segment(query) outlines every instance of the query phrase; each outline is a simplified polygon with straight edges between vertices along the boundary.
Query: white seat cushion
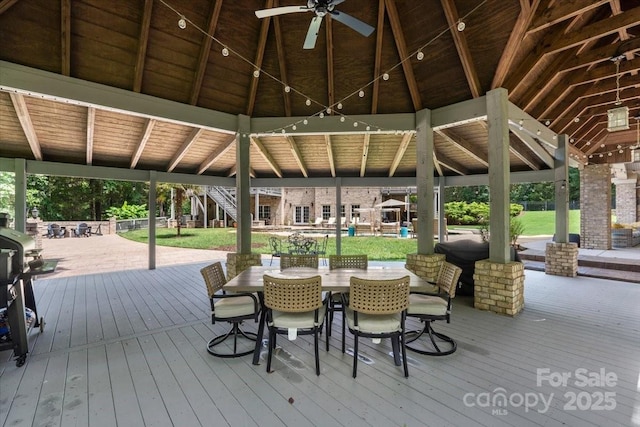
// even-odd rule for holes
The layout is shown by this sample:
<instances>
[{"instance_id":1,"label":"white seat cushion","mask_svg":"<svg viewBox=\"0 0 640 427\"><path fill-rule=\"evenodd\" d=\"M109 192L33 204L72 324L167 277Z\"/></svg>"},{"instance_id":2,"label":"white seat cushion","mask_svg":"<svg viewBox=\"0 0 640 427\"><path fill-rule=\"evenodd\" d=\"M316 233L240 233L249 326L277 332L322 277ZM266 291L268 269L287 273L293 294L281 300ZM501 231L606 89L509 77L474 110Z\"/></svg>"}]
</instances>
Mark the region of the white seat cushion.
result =
<instances>
[{"instance_id":1,"label":"white seat cushion","mask_svg":"<svg viewBox=\"0 0 640 427\"><path fill-rule=\"evenodd\" d=\"M217 319L222 319L235 317L249 315L253 314L255 311L254 300L249 296L241 296L237 297L217 299L214 305L215 309L214 314Z\"/></svg>"},{"instance_id":2,"label":"white seat cushion","mask_svg":"<svg viewBox=\"0 0 640 427\"><path fill-rule=\"evenodd\" d=\"M273 310L272 315L273 322L272 325L278 328L290 328L309 329L314 327L314 311L290 313ZM318 325L321 325L324 319L326 311L325 304L319 309L318 318Z\"/></svg>"},{"instance_id":3,"label":"white seat cushion","mask_svg":"<svg viewBox=\"0 0 640 427\"><path fill-rule=\"evenodd\" d=\"M356 329L362 332L371 333L387 333L401 331L401 315L398 313L387 315L375 315L362 313L358 313L358 328L355 327L354 316L354 311L348 308L347 307L346 312L349 329L355 330Z\"/></svg>"},{"instance_id":4,"label":"white seat cushion","mask_svg":"<svg viewBox=\"0 0 640 427\"><path fill-rule=\"evenodd\" d=\"M410 294L409 299L409 306L407 311L407 315L426 315L441 316L447 314L447 301L441 297L416 294Z\"/></svg>"}]
</instances>

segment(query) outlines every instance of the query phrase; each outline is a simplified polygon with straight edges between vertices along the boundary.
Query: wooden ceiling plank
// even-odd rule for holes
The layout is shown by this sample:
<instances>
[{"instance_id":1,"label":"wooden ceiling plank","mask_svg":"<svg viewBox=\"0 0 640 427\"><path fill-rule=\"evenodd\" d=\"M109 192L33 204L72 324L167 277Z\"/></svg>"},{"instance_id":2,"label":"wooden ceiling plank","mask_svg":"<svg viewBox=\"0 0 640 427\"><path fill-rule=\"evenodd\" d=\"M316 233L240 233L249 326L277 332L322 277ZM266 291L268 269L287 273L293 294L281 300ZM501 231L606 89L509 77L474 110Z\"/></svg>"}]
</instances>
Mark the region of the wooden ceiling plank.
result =
<instances>
[{"instance_id":1,"label":"wooden ceiling plank","mask_svg":"<svg viewBox=\"0 0 640 427\"><path fill-rule=\"evenodd\" d=\"M536 12L540 5L540 0L534 0L531 5L524 6L521 1L521 10L507 43L503 51L495 72L492 84L492 89L502 87L506 77L510 70L515 56L521 49L521 44L528 28Z\"/></svg>"},{"instance_id":2,"label":"wooden ceiling plank","mask_svg":"<svg viewBox=\"0 0 640 427\"><path fill-rule=\"evenodd\" d=\"M285 87L288 83L286 61L286 57L283 42L279 16L273 17L274 29L280 74L280 79L284 84L282 88L284 106L285 116L287 117L291 117L292 113L290 92L285 92ZM274 6L278 6L278 1L274 0Z\"/></svg>"},{"instance_id":3,"label":"wooden ceiling plank","mask_svg":"<svg viewBox=\"0 0 640 427\"><path fill-rule=\"evenodd\" d=\"M61 0L61 38L60 36L61 44L61 75L70 76L71 60L71 0Z\"/></svg>"},{"instance_id":4,"label":"wooden ceiling plank","mask_svg":"<svg viewBox=\"0 0 640 427\"><path fill-rule=\"evenodd\" d=\"M598 63L603 62L609 62L612 57L616 57L622 54L626 55L635 53L640 51L640 38L636 38L623 41L618 41L612 44L592 49L575 57L569 59L562 67L559 71L572 71Z\"/></svg>"},{"instance_id":5,"label":"wooden ceiling plank","mask_svg":"<svg viewBox=\"0 0 640 427\"><path fill-rule=\"evenodd\" d=\"M333 52L334 48L333 41L332 19L327 19L325 23L326 43L327 49L326 53L327 59L327 81L328 101L328 105L331 109L331 113L333 113L335 106L335 93L334 70Z\"/></svg>"},{"instance_id":6,"label":"wooden ceiling plank","mask_svg":"<svg viewBox=\"0 0 640 427\"><path fill-rule=\"evenodd\" d=\"M274 172L279 178L283 177L282 171L275 160L266 148L259 139L258 137L250 137L250 141L255 147L259 153L269 165Z\"/></svg>"},{"instance_id":7,"label":"wooden ceiling plank","mask_svg":"<svg viewBox=\"0 0 640 427\"><path fill-rule=\"evenodd\" d=\"M395 4L395 0L385 0L386 7L392 30L397 50L400 58L407 58L408 56L404 35L402 30L402 26ZM402 65L403 69L412 100L414 108L417 112L422 109L422 101L417 83L410 60L403 60Z\"/></svg>"},{"instance_id":8,"label":"wooden ceiling plank","mask_svg":"<svg viewBox=\"0 0 640 427\"><path fill-rule=\"evenodd\" d=\"M377 114L380 83L380 77L382 56L383 38L384 34L385 4L385 0L379 0L378 9L378 14L376 32L376 44L374 62L373 84L372 97L371 114Z\"/></svg>"},{"instance_id":9,"label":"wooden ceiling plank","mask_svg":"<svg viewBox=\"0 0 640 427\"><path fill-rule=\"evenodd\" d=\"M202 128L193 128L181 146L176 152L172 158L167 169L167 172L172 172L193 145L205 130Z\"/></svg>"},{"instance_id":10,"label":"wooden ceiling plank","mask_svg":"<svg viewBox=\"0 0 640 427\"><path fill-rule=\"evenodd\" d=\"M264 57L264 53L266 45L271 18L269 17L262 20L259 38L255 57L253 63L256 69L261 69ZM255 101L257 93L260 77L253 77L251 81L248 97L246 112L247 116L252 116L255 105ZM264 9L270 9L273 5L273 0L266 0Z\"/></svg>"},{"instance_id":11,"label":"wooden ceiling plank","mask_svg":"<svg viewBox=\"0 0 640 427\"><path fill-rule=\"evenodd\" d=\"M458 12L453 0L441 0L441 4L444 11L457 52L459 56L473 99L483 95L483 91L479 79L475 66L473 62L466 38L463 32L457 30L457 24L460 19Z\"/></svg>"},{"instance_id":12,"label":"wooden ceiling plank","mask_svg":"<svg viewBox=\"0 0 640 427\"><path fill-rule=\"evenodd\" d=\"M331 172L331 176L335 178L336 176L335 164L333 152L332 145L331 135L327 134L325 134L325 141L330 170Z\"/></svg>"},{"instance_id":13,"label":"wooden ceiling plank","mask_svg":"<svg viewBox=\"0 0 640 427\"><path fill-rule=\"evenodd\" d=\"M368 133L364 134L363 146L360 171L360 176L363 177L365 176L367 160L368 158L368 154L370 143L370 135L371 134Z\"/></svg>"},{"instance_id":14,"label":"wooden ceiling plank","mask_svg":"<svg viewBox=\"0 0 640 427\"><path fill-rule=\"evenodd\" d=\"M95 118L95 107L88 107L87 112L87 119L86 156L86 165L92 165L93 150L94 144Z\"/></svg>"},{"instance_id":15,"label":"wooden ceiling plank","mask_svg":"<svg viewBox=\"0 0 640 427\"><path fill-rule=\"evenodd\" d=\"M193 82L189 101L191 105L196 105L198 101L204 78L211 50L213 39L208 35L214 35L215 33L222 6L223 0L216 0L209 17L207 28L207 34L204 34L200 49L195 76Z\"/></svg>"},{"instance_id":16,"label":"wooden ceiling plank","mask_svg":"<svg viewBox=\"0 0 640 427\"><path fill-rule=\"evenodd\" d=\"M388 177L393 177L410 143L414 133L405 133L402 139L399 147L395 154L394 159L390 168Z\"/></svg>"},{"instance_id":17,"label":"wooden ceiling plank","mask_svg":"<svg viewBox=\"0 0 640 427\"><path fill-rule=\"evenodd\" d=\"M22 128L31 150L36 160L43 160L43 158L40 144L27 107L23 95L10 92L9 94L18 119L19 119Z\"/></svg>"},{"instance_id":18,"label":"wooden ceiling plank","mask_svg":"<svg viewBox=\"0 0 640 427\"><path fill-rule=\"evenodd\" d=\"M148 119L146 123L144 131L142 136L131 159L130 165L130 169L135 169L147 143L150 137L154 127L156 123L156 119Z\"/></svg>"},{"instance_id":19,"label":"wooden ceiling plank","mask_svg":"<svg viewBox=\"0 0 640 427\"><path fill-rule=\"evenodd\" d=\"M295 140L292 136L287 136L285 137L288 142L293 156L301 171L305 178L308 178L308 170L303 159L299 149Z\"/></svg>"},{"instance_id":20,"label":"wooden ceiling plank","mask_svg":"<svg viewBox=\"0 0 640 427\"><path fill-rule=\"evenodd\" d=\"M609 2L609 0L576 0L556 2L553 6L541 12L532 23L527 33L532 33L549 27L558 23L582 14L588 11L599 7Z\"/></svg>"},{"instance_id":21,"label":"wooden ceiling plank","mask_svg":"<svg viewBox=\"0 0 640 427\"><path fill-rule=\"evenodd\" d=\"M477 148L457 135L456 135L449 129L440 129L435 131L436 133L446 140L446 141L462 151L467 155L471 157L483 165L483 166L488 167L488 159L484 158L477 154Z\"/></svg>"},{"instance_id":22,"label":"wooden ceiling plank","mask_svg":"<svg viewBox=\"0 0 640 427\"><path fill-rule=\"evenodd\" d=\"M1 0L0 3L0 15L4 13L16 3L17 3L18 0Z\"/></svg>"},{"instance_id":23,"label":"wooden ceiling plank","mask_svg":"<svg viewBox=\"0 0 640 427\"><path fill-rule=\"evenodd\" d=\"M144 72L144 68L148 43L152 12L153 0L145 0L143 14L138 41L138 48L136 58L136 64L134 70L134 76L133 91L139 93L141 89Z\"/></svg>"},{"instance_id":24,"label":"wooden ceiling plank","mask_svg":"<svg viewBox=\"0 0 640 427\"><path fill-rule=\"evenodd\" d=\"M196 173L199 175L203 174L208 168L222 156L232 149L236 140L237 135L229 135L200 165Z\"/></svg>"}]
</instances>

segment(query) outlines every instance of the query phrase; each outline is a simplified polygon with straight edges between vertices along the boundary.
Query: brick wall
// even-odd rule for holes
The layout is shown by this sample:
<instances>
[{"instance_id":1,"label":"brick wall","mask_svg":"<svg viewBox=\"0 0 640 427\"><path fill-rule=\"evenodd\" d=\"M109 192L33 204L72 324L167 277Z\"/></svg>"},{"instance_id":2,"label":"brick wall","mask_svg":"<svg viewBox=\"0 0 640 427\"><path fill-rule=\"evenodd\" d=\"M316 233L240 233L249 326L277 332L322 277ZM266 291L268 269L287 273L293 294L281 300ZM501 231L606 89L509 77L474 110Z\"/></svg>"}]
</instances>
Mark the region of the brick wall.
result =
<instances>
[{"instance_id":1,"label":"brick wall","mask_svg":"<svg viewBox=\"0 0 640 427\"><path fill-rule=\"evenodd\" d=\"M498 263L494 263L488 260L483 260L475 262L474 285L474 307L481 310L486 310L515 317L524 307L524 282L525 278L524 269L524 264L517 262L511 262L504 264Z\"/></svg>"},{"instance_id":2,"label":"brick wall","mask_svg":"<svg viewBox=\"0 0 640 427\"><path fill-rule=\"evenodd\" d=\"M331 206L331 217L340 218L340 209L335 207L335 188L285 188L283 191L284 209L284 225L288 225L288 220L292 226L296 206L310 206L310 220L322 217L322 207L325 205ZM381 194L379 188L354 187L342 187L342 204L345 205L345 214L347 223L351 222L351 207L358 204L360 208L367 208L372 207L376 204L381 202ZM371 220L369 213L362 213L360 222L368 222Z\"/></svg>"},{"instance_id":3,"label":"brick wall","mask_svg":"<svg viewBox=\"0 0 640 427\"><path fill-rule=\"evenodd\" d=\"M606 164L599 165L588 165L584 167L580 176L581 182L580 196L581 200L581 247L587 249L601 249L606 250L611 249L611 186L610 167Z\"/></svg>"},{"instance_id":4,"label":"brick wall","mask_svg":"<svg viewBox=\"0 0 640 427\"><path fill-rule=\"evenodd\" d=\"M638 208L637 201L637 192L636 188L637 183L637 179L629 179L625 180L614 180L614 184L616 185L616 219L618 223L625 224L633 223L637 221L637 212Z\"/></svg>"},{"instance_id":5,"label":"brick wall","mask_svg":"<svg viewBox=\"0 0 640 427\"><path fill-rule=\"evenodd\" d=\"M578 247L576 243L547 243L545 255L545 274L569 277L576 277L578 268Z\"/></svg>"}]
</instances>

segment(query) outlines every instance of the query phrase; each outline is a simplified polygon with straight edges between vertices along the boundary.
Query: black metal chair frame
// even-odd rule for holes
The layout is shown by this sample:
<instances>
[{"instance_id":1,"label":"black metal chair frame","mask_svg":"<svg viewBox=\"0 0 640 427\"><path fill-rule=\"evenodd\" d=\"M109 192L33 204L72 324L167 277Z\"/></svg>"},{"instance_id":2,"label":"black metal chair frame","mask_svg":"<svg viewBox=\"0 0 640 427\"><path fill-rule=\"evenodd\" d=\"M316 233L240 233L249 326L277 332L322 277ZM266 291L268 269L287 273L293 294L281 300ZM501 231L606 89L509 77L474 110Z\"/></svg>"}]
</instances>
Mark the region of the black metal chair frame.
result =
<instances>
[{"instance_id":1,"label":"black metal chair frame","mask_svg":"<svg viewBox=\"0 0 640 427\"><path fill-rule=\"evenodd\" d=\"M273 259L275 257L280 257L282 254L282 241L278 237L272 236L270 237L269 238L269 243L271 251L271 255L270 266L272 265Z\"/></svg>"}]
</instances>

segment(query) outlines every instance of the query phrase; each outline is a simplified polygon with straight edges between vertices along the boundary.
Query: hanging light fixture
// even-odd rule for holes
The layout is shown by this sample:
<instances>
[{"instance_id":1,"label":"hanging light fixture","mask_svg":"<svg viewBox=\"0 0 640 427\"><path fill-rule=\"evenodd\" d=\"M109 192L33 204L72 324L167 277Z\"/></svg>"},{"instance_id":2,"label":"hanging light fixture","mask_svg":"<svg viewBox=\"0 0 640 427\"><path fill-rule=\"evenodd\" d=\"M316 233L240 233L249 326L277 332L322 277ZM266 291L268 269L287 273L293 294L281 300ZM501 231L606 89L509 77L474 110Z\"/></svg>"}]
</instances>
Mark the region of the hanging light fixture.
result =
<instances>
[{"instance_id":1,"label":"hanging light fixture","mask_svg":"<svg viewBox=\"0 0 640 427\"><path fill-rule=\"evenodd\" d=\"M182 15L181 15L178 21L178 25L180 29L184 29L187 27L187 23L185 17Z\"/></svg>"},{"instance_id":2,"label":"hanging light fixture","mask_svg":"<svg viewBox=\"0 0 640 427\"><path fill-rule=\"evenodd\" d=\"M626 107L620 107L609 109L607 113L608 121L608 125L607 130L610 132L629 129L629 109ZM625 58L624 54L610 59L616 64L616 98L615 105L621 105L622 103L620 96L620 62Z\"/></svg>"}]
</instances>

